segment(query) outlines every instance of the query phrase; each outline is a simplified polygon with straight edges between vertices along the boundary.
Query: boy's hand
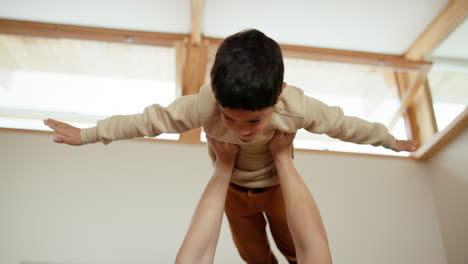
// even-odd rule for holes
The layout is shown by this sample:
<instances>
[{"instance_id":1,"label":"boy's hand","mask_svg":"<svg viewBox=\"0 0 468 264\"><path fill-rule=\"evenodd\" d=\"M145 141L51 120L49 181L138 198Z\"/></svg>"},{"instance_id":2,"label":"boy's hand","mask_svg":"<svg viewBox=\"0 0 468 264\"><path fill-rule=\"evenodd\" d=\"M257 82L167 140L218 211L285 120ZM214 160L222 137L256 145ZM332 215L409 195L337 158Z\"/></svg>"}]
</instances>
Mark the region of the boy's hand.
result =
<instances>
[{"instance_id":1,"label":"boy's hand","mask_svg":"<svg viewBox=\"0 0 468 264\"><path fill-rule=\"evenodd\" d=\"M274 136L270 141L269 143L269 147L272 153L273 157L277 157L284 156L290 158L291 154L291 149L293 141L295 137L296 133L286 133L279 130L276 130Z\"/></svg>"},{"instance_id":2,"label":"boy's hand","mask_svg":"<svg viewBox=\"0 0 468 264\"><path fill-rule=\"evenodd\" d=\"M208 143L211 145L216 155L216 165L221 164L230 165L234 166L237 155L239 151L239 146L235 144L223 142L217 140L209 136L207 136Z\"/></svg>"},{"instance_id":3,"label":"boy's hand","mask_svg":"<svg viewBox=\"0 0 468 264\"><path fill-rule=\"evenodd\" d=\"M414 140L396 140L396 142L392 150L399 152L400 151L406 151L411 152L416 151L419 144L418 141Z\"/></svg>"},{"instance_id":4,"label":"boy's hand","mask_svg":"<svg viewBox=\"0 0 468 264\"><path fill-rule=\"evenodd\" d=\"M55 136L53 140L57 143L65 143L71 145L77 146L82 145L82 143L80 135L80 131L81 129L70 125L66 123L61 122L51 119L46 119L45 118L44 123L46 125L62 136Z\"/></svg>"}]
</instances>

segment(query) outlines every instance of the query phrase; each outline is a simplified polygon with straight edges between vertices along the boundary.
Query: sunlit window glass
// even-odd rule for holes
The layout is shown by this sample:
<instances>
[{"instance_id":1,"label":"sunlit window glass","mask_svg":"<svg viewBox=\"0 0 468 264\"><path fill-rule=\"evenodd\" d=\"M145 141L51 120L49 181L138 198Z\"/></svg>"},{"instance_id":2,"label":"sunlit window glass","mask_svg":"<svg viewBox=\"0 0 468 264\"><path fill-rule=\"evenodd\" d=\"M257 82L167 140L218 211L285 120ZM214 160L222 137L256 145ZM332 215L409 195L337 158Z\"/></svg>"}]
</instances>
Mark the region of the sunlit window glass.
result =
<instances>
[{"instance_id":1,"label":"sunlit window glass","mask_svg":"<svg viewBox=\"0 0 468 264\"><path fill-rule=\"evenodd\" d=\"M435 60L434 65L428 76L429 84L432 96L434 110L437 126L439 131L444 129L461 113L468 107L468 63L463 64L453 61Z\"/></svg>"},{"instance_id":2,"label":"sunlit window glass","mask_svg":"<svg viewBox=\"0 0 468 264\"><path fill-rule=\"evenodd\" d=\"M341 107L346 115L359 117L371 122L378 122L388 126L399 107L400 103L397 91L394 72L388 69L384 69L371 66L316 61L291 58L285 58L285 80L288 84L302 88L306 95L320 100L328 105ZM296 136L295 147L299 148L368 153L407 156L407 153L399 153L380 147L375 147L344 142L322 135L312 134L301 129ZM399 139L407 139L404 122L401 117L396 126L390 132Z\"/></svg>"},{"instance_id":3,"label":"sunlit window glass","mask_svg":"<svg viewBox=\"0 0 468 264\"><path fill-rule=\"evenodd\" d=\"M42 130L50 130L41 123L43 118L50 117L69 122L79 127L87 127L95 125L96 121L117 114L129 114L140 113L146 106L157 103L166 106L176 98L176 60L175 48L83 40L47 38L0 34L0 127ZM179 139L177 134L161 135L160 138Z\"/></svg>"}]
</instances>

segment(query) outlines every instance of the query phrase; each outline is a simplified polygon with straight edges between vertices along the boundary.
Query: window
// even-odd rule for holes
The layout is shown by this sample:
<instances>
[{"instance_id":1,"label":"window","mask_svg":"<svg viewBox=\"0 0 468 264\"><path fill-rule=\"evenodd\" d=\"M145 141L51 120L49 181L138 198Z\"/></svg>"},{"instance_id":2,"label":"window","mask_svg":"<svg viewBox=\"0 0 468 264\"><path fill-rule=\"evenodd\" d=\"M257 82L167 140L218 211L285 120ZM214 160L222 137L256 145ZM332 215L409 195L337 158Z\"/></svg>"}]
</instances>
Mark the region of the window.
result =
<instances>
[{"instance_id":1,"label":"window","mask_svg":"<svg viewBox=\"0 0 468 264\"><path fill-rule=\"evenodd\" d=\"M0 34L0 127L40 130L50 130L41 121L47 117L58 119L82 128L95 125L96 121L112 115L140 113L147 106L153 104L167 105L176 98L176 49L172 47L133 44L86 40L24 36ZM178 140L179 134L163 134L159 138Z\"/></svg>"},{"instance_id":2,"label":"window","mask_svg":"<svg viewBox=\"0 0 468 264\"><path fill-rule=\"evenodd\" d=\"M309 60L293 58L285 58L285 80L288 84L302 88L306 95L317 99L331 106L340 106L346 115L358 117L371 122L378 122L388 126L400 105L394 74L392 70L372 66ZM339 151L407 156L409 153L399 153L380 147L375 147L367 145L358 145L331 138L325 135L313 134L301 129L296 136L295 144L296 148ZM399 139L406 139L405 125L401 117L399 122L390 132Z\"/></svg>"},{"instance_id":3,"label":"window","mask_svg":"<svg viewBox=\"0 0 468 264\"><path fill-rule=\"evenodd\" d=\"M445 64L435 61L434 65L428 76L429 84L432 96L434 111L438 129L439 131L444 129L460 114L467 108L468 102L468 65Z\"/></svg>"},{"instance_id":4,"label":"window","mask_svg":"<svg viewBox=\"0 0 468 264\"><path fill-rule=\"evenodd\" d=\"M442 131L466 109L468 105L468 49L466 48L468 44L468 19L465 18L438 46L432 52L429 57L433 62L433 66L428 75L429 86L431 91L435 117L438 130Z\"/></svg>"}]
</instances>

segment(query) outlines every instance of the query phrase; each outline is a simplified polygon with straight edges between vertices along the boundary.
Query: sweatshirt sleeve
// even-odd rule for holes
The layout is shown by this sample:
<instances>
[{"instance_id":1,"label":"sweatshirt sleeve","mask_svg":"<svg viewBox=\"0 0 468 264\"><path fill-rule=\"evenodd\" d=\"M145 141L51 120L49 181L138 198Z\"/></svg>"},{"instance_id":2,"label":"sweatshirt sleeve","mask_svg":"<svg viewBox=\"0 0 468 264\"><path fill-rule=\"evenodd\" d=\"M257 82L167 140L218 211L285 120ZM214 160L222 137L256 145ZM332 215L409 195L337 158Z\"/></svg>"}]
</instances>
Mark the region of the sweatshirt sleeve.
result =
<instances>
[{"instance_id":1,"label":"sweatshirt sleeve","mask_svg":"<svg viewBox=\"0 0 468 264\"><path fill-rule=\"evenodd\" d=\"M361 144L369 144L375 146L382 146L386 148L392 148L395 143L395 138L391 135L383 124L379 123L372 123L356 117L349 116L345 116L342 109L339 107L331 107L318 100L305 96L305 106L306 112L303 126L307 131L320 134L326 134L331 137L339 139L343 141L351 142Z\"/></svg>"},{"instance_id":2,"label":"sweatshirt sleeve","mask_svg":"<svg viewBox=\"0 0 468 264\"><path fill-rule=\"evenodd\" d=\"M167 107L163 107L157 104L146 107L142 113L130 115L118 115L99 121L96 127L82 129L80 134L83 144L95 143L99 141L108 144L114 140L127 139L148 136L153 137L163 133L182 133L201 126L198 115L198 94L179 97Z\"/></svg>"}]
</instances>

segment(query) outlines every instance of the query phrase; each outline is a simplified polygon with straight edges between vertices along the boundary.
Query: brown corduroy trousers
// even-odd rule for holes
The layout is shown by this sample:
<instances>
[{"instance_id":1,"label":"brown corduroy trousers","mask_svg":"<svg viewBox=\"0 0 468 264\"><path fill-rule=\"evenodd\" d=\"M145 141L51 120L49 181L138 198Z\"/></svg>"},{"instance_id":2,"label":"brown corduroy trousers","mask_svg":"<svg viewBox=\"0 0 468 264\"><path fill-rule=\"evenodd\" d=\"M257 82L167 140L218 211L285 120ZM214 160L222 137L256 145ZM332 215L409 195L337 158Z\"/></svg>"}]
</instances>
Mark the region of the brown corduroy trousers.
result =
<instances>
[{"instance_id":1,"label":"brown corduroy trousers","mask_svg":"<svg viewBox=\"0 0 468 264\"><path fill-rule=\"evenodd\" d=\"M230 183L226 200L225 210L229 223L234 242L243 260L250 264L265 264L278 263L272 252L267 238L266 229L266 220L267 218L272 236L278 248L290 263L296 263L296 256L293 241L288 227L284 202L282 192L280 185L256 189L250 189Z\"/></svg>"}]
</instances>

